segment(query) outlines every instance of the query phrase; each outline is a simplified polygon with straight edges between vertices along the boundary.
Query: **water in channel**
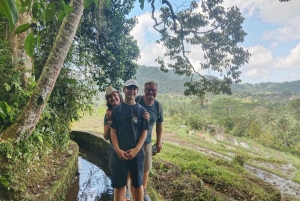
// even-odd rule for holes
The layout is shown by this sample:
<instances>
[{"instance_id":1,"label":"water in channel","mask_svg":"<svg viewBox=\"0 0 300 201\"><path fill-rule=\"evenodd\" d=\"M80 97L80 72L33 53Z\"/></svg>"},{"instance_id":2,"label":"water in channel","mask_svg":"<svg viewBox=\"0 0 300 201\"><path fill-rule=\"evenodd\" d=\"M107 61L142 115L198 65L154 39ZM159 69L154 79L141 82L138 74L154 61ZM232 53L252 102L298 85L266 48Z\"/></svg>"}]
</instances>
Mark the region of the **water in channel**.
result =
<instances>
[{"instance_id":1,"label":"water in channel","mask_svg":"<svg viewBox=\"0 0 300 201\"><path fill-rule=\"evenodd\" d=\"M66 198L67 201L108 201L113 200L113 189L111 186L111 178L110 180L111 175L109 170L107 166L107 162L104 156L94 154L90 152L80 149L80 155L78 159L78 163L79 173L75 178Z\"/></svg>"}]
</instances>

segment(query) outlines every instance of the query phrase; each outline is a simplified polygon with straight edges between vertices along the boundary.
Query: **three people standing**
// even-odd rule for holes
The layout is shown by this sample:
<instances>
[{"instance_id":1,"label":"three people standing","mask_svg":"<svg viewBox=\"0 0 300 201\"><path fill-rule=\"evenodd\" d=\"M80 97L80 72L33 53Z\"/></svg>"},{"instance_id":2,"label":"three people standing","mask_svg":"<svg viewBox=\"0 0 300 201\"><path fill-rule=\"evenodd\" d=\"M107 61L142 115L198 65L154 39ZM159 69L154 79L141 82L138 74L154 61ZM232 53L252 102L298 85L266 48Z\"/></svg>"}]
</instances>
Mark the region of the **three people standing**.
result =
<instances>
[{"instance_id":1,"label":"three people standing","mask_svg":"<svg viewBox=\"0 0 300 201\"><path fill-rule=\"evenodd\" d=\"M144 94L143 96L136 97L138 90L138 83L134 80L129 80L125 82L123 90L125 97L124 102L114 107L111 116L111 120L108 125L109 126L111 140L114 150L113 158L111 167L113 176L112 177L112 187L116 188L115 195L117 201L124 201L127 172L130 173L131 182L133 187L131 188L133 200L136 201L149 201L151 200L146 190L149 173L152 167L152 146L151 142L152 132L155 122L156 124L156 146L157 152L160 152L162 148L162 140L161 142L162 129L163 115L161 106L159 102L155 100L157 93L157 84L154 82L149 82L145 83ZM150 116L149 122L142 116L146 110ZM115 96L107 100L108 103L114 99L119 99ZM107 134L106 129L104 129L104 137L106 138Z\"/></svg>"}]
</instances>

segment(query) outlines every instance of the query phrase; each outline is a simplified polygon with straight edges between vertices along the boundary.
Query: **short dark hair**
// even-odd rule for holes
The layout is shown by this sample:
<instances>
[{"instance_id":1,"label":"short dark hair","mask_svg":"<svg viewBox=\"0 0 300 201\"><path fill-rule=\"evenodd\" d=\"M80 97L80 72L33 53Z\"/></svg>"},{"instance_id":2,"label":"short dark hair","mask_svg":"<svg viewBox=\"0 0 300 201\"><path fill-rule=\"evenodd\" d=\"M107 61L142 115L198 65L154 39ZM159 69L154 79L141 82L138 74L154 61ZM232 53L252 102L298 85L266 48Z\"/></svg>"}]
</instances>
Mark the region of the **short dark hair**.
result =
<instances>
[{"instance_id":1,"label":"short dark hair","mask_svg":"<svg viewBox=\"0 0 300 201\"><path fill-rule=\"evenodd\" d=\"M108 96L105 96L106 102L106 104L109 110L112 110L113 108L113 106L109 103L108 98ZM119 91L115 91L117 92L119 96L120 102L121 104L123 102L123 98L121 94L120 95Z\"/></svg>"},{"instance_id":2,"label":"short dark hair","mask_svg":"<svg viewBox=\"0 0 300 201\"><path fill-rule=\"evenodd\" d=\"M144 88L146 88L146 86L152 84L156 86L157 87L158 87L157 83L153 81L149 81L144 84Z\"/></svg>"}]
</instances>

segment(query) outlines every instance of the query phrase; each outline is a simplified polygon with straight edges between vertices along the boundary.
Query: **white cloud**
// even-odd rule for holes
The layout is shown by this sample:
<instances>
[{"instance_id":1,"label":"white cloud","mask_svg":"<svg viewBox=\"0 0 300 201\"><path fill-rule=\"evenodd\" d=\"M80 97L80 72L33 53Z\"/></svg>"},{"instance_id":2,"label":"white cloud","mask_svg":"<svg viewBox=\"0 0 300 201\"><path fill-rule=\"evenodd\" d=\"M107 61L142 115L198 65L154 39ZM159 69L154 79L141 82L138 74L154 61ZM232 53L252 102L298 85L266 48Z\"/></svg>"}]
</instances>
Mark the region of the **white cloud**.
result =
<instances>
[{"instance_id":1,"label":"white cloud","mask_svg":"<svg viewBox=\"0 0 300 201\"><path fill-rule=\"evenodd\" d=\"M252 67L263 67L270 66L272 63L273 59L272 52L268 49L263 46L259 45L248 48L250 53L251 53L251 57L250 57L248 65Z\"/></svg>"},{"instance_id":2,"label":"white cloud","mask_svg":"<svg viewBox=\"0 0 300 201\"><path fill-rule=\"evenodd\" d=\"M296 40L300 39L300 26L289 25L291 26L287 26L281 27L275 30L266 31L262 37L265 40L272 40L285 41Z\"/></svg>"},{"instance_id":3,"label":"white cloud","mask_svg":"<svg viewBox=\"0 0 300 201\"><path fill-rule=\"evenodd\" d=\"M279 2L279 0L246 0L248 1L240 0L233 1L231 0L224 0L224 6L228 7L233 6L237 6L241 11L245 17L253 17L260 18L261 22L268 23L282 27L276 28L278 29L268 31L264 34L263 39L268 40L277 40L282 41L295 40L300 39L300 14L299 10L300 6L300 0L293 0L289 2Z\"/></svg>"},{"instance_id":4,"label":"white cloud","mask_svg":"<svg viewBox=\"0 0 300 201\"><path fill-rule=\"evenodd\" d=\"M283 3L278 0L266 0L262 5L260 10L260 14L263 20L267 22L274 23L289 24L293 24L297 21L299 20L300 16L299 7L300 9L300 1L291 0L293 1Z\"/></svg>"},{"instance_id":5,"label":"white cloud","mask_svg":"<svg viewBox=\"0 0 300 201\"><path fill-rule=\"evenodd\" d=\"M165 50L163 46L154 42L155 40L159 39L159 35L153 28L154 21L151 18L151 13L149 12L144 13L144 14L137 16L139 22L135 27L131 33L132 36L137 40L140 51L141 57L138 61L139 64L146 65L156 65L158 64L154 61L158 56L162 56L164 54Z\"/></svg>"},{"instance_id":6,"label":"white cloud","mask_svg":"<svg viewBox=\"0 0 300 201\"><path fill-rule=\"evenodd\" d=\"M153 65L157 66L158 64L154 61L158 56L163 56L165 52L165 48L160 44L153 42L161 37L159 35L153 28L154 21L151 18L151 13L149 12L144 13L144 14L137 16L139 23L135 27L131 33L132 36L137 40L140 51L141 57L138 61L139 64L144 65L153 66ZM187 55L190 61L196 70L201 71L200 62L203 62L203 52L200 46L187 46L186 49L192 51ZM165 63L172 63L169 58L164 58ZM158 13L155 14L158 15Z\"/></svg>"},{"instance_id":7,"label":"white cloud","mask_svg":"<svg viewBox=\"0 0 300 201\"><path fill-rule=\"evenodd\" d=\"M295 48L291 49L289 54L287 56L283 57L279 57L275 60L275 64L277 64L273 67L287 69L291 69L295 68L300 69L300 44L298 44Z\"/></svg>"},{"instance_id":8,"label":"white cloud","mask_svg":"<svg viewBox=\"0 0 300 201\"><path fill-rule=\"evenodd\" d=\"M278 45L278 43L276 42L272 43L271 42L270 46L272 49L276 48Z\"/></svg>"},{"instance_id":9,"label":"white cloud","mask_svg":"<svg viewBox=\"0 0 300 201\"><path fill-rule=\"evenodd\" d=\"M291 69L296 68L300 69L300 44L299 44L291 50L287 56L274 58L270 49L268 49L263 46L259 45L253 46L249 48L249 53L250 51L251 55L249 62L246 67L247 68L255 69L256 68L263 68L267 69L270 68L287 69Z\"/></svg>"},{"instance_id":10,"label":"white cloud","mask_svg":"<svg viewBox=\"0 0 300 201\"><path fill-rule=\"evenodd\" d=\"M159 36L159 35L153 28L154 21L151 18L151 13L149 12L144 13L144 14L137 16L138 20L138 23L132 31L131 34L132 35L137 39L139 45L145 44L147 42L146 39L146 34L151 35L155 38L158 38Z\"/></svg>"},{"instance_id":11,"label":"white cloud","mask_svg":"<svg viewBox=\"0 0 300 201\"><path fill-rule=\"evenodd\" d=\"M255 46L249 47L248 49L251 54L251 56L249 60L249 63L241 67L242 74L241 77L242 81L243 79L244 84L245 82L254 83L262 81L266 81L270 78L271 74L271 71L270 66L272 66L273 60L272 52L268 49L265 47L261 45L257 45Z\"/></svg>"},{"instance_id":12,"label":"white cloud","mask_svg":"<svg viewBox=\"0 0 300 201\"><path fill-rule=\"evenodd\" d=\"M279 2L279 0L238 0L233 1L231 0L224 0L224 1L223 5L227 7L236 6L237 6L246 17L257 15L260 15L257 17L261 17L263 21L271 23L279 23L284 24L289 23L293 23L299 20L300 16L299 7L300 9L300 1L298 0L292 0L289 2Z\"/></svg>"},{"instance_id":13,"label":"white cloud","mask_svg":"<svg viewBox=\"0 0 300 201\"><path fill-rule=\"evenodd\" d=\"M256 68L254 69L252 69L244 73L244 76L248 77L255 80L268 80L271 74L271 72L269 70Z\"/></svg>"}]
</instances>

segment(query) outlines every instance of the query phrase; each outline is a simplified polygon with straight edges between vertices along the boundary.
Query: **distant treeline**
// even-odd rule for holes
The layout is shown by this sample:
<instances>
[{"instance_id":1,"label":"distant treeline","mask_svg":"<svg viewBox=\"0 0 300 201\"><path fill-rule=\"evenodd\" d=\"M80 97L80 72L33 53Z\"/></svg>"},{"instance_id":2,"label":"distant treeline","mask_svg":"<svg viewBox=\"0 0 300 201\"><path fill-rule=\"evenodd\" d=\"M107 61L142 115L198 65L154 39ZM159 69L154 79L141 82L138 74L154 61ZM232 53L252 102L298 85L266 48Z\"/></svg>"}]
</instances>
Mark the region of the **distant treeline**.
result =
<instances>
[{"instance_id":1,"label":"distant treeline","mask_svg":"<svg viewBox=\"0 0 300 201\"><path fill-rule=\"evenodd\" d=\"M171 71L167 73L163 73L158 67L149 67L142 65L137 69L136 78L141 85L150 80L157 82L159 86L159 93L171 93L175 94L182 95L185 89L184 83L191 80L191 78L183 75L178 75ZM277 94L289 96L294 95L300 95L300 80L295 81L287 82L272 82L253 84L246 83L244 84L233 84L232 89L233 95L242 93L249 96L254 95L265 94L263 95Z\"/></svg>"}]
</instances>

